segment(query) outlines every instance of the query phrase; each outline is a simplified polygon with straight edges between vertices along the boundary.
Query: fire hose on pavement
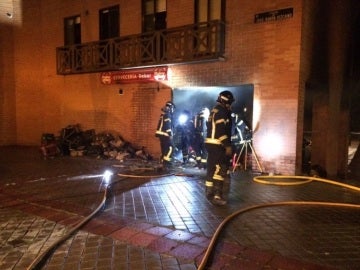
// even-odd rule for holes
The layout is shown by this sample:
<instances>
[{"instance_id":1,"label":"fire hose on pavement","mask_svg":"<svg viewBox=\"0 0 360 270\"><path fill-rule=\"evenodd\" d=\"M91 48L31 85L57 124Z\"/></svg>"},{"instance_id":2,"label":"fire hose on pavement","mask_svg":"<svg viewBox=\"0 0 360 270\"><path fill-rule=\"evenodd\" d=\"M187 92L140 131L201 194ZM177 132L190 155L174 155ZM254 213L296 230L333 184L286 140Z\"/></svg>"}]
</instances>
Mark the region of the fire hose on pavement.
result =
<instances>
[{"instance_id":1,"label":"fire hose on pavement","mask_svg":"<svg viewBox=\"0 0 360 270\"><path fill-rule=\"evenodd\" d=\"M335 207L343 207L347 208L360 209L360 204L338 203L329 202L307 201L281 201L283 202L278 202L262 204L256 205L241 209L233 213L225 218L221 223L216 230L202 259L197 269L200 270L204 270L211 254L214 248L219 235L224 228L227 223L234 218L240 215L255 209L271 207L282 206L287 206L291 205L296 206L312 206ZM342 187L359 192L360 191L360 187L349 185L326 179L319 178L307 176L257 176L252 179L256 182L264 184L275 185L296 185L308 183L314 181L325 183ZM293 182L273 181L269 181L272 179L297 179Z\"/></svg>"},{"instance_id":2,"label":"fire hose on pavement","mask_svg":"<svg viewBox=\"0 0 360 270\"><path fill-rule=\"evenodd\" d=\"M27 268L27 270L39 269L38 267L51 252L56 249L56 247L68 239L73 233L77 231L86 223L98 213L104 206L107 198L108 188L105 188L103 197L101 202L97 208L89 215L83 219L83 220L76 224L63 236L55 242L43 252L37 256Z\"/></svg>"},{"instance_id":3,"label":"fire hose on pavement","mask_svg":"<svg viewBox=\"0 0 360 270\"><path fill-rule=\"evenodd\" d=\"M111 173L107 171L103 174L103 177L99 187L99 192L102 187L104 191L103 195L102 200L97 208L89 215L79 222L73 225L69 231L59 239L56 241L45 250L38 255L31 263L27 268L29 270L39 269L40 265L42 265L47 257L61 244L67 240L71 236L105 207L106 202L111 185L117 183L118 181L110 183L109 177L111 177ZM117 174L125 178L120 179L122 180L128 178L135 177L139 177L146 178L147 176L136 175L126 174ZM174 175L173 173L167 173L165 174L151 175L152 178L156 178Z\"/></svg>"},{"instance_id":4,"label":"fire hose on pavement","mask_svg":"<svg viewBox=\"0 0 360 270\"><path fill-rule=\"evenodd\" d=\"M214 248L219 235L229 221L240 215L255 209L279 206L287 206L291 205L300 206L312 206L335 207L342 207L360 209L360 204L337 203L310 201L282 201L251 206L239 210L226 217L217 228L201 261L197 269L200 270L204 270L211 254ZM262 184L279 185L296 185L308 183L314 181L321 182L342 187L359 192L360 188L355 186L349 185L326 179L303 176L258 176L253 178L254 181ZM66 240L99 212L105 206L110 186L116 182L110 184L106 183L105 184L104 192L102 200L98 207L88 216L78 223L73 226L68 232L35 258L27 269L28 270L39 269L38 267L42 264L49 254L55 250L57 246L64 242ZM172 173L168 174L161 174L148 176L153 178L164 177L177 174ZM270 181L270 179L297 179L297 181L290 182L276 181ZM136 177L143 177L145 176L122 174L117 175L127 178ZM101 184L103 184L104 178Z\"/></svg>"}]
</instances>

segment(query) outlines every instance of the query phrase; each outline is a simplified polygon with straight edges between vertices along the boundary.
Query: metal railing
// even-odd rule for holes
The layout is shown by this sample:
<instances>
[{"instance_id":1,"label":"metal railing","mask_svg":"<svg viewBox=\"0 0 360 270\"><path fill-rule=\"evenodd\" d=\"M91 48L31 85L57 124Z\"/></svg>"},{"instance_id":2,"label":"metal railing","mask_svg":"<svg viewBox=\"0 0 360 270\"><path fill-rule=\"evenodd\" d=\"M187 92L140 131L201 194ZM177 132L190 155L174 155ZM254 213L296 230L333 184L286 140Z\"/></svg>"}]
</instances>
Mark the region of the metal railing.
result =
<instances>
[{"instance_id":1,"label":"metal railing","mask_svg":"<svg viewBox=\"0 0 360 270\"><path fill-rule=\"evenodd\" d=\"M130 68L192 62L215 60L223 58L225 45L225 24L220 21L211 21L209 22L190 25L134 35L86 43L60 47L56 48L57 66L57 74L64 75L109 71Z\"/></svg>"}]
</instances>

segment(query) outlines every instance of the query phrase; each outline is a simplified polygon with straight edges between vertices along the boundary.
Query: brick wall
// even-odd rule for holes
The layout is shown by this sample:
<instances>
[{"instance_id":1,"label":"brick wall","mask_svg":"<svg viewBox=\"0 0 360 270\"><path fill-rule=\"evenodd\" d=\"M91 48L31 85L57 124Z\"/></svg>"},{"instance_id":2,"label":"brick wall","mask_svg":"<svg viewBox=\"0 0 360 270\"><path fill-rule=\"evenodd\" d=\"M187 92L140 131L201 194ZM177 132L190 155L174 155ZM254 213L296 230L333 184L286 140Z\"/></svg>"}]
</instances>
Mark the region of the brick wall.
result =
<instances>
[{"instance_id":1,"label":"brick wall","mask_svg":"<svg viewBox=\"0 0 360 270\"><path fill-rule=\"evenodd\" d=\"M226 19L227 23L226 50L226 60L214 63L172 67L174 77L170 84L174 87L203 85L208 86L254 84L255 97L261 109L254 137L254 145L266 170L271 168L280 173L293 174L295 170L297 129L299 86L300 58L301 1L273 1L265 3L261 1L227 1ZM294 15L292 19L266 23L254 24L254 15L261 12L279 9L286 7L294 7ZM278 148L270 149L274 153L269 153L268 145L275 142L266 138L271 138L277 135ZM281 153L280 157L276 151Z\"/></svg>"},{"instance_id":2,"label":"brick wall","mask_svg":"<svg viewBox=\"0 0 360 270\"><path fill-rule=\"evenodd\" d=\"M147 147L155 156L160 154L159 144L154 134L161 106L171 98L171 88L187 86L226 86L246 84L253 84L256 107L261 109L259 114L254 137L254 145L262 163L270 168L275 166L278 173L293 174L295 170L297 131L300 62L300 36L302 13L302 1L282 0L227 1L226 18L226 57L223 61L186 65L172 66L173 78L166 84L152 84L104 85L100 84L100 74L88 74L64 76L56 75L55 48L63 45L63 21L65 17L82 14L82 42L98 40L98 10L116 4L120 5L121 20L120 35L139 33L141 29L141 14L139 10L140 1L86 1L60 0L56 1L36 0L23 1L22 26L14 28L15 38L14 48L15 56L16 126L17 144L38 144L41 134L45 132L58 133L65 125L78 123L85 129L95 128L99 132L107 130L119 133L126 139L138 145ZM168 1L168 27L193 23L193 1L189 0ZM294 7L294 17L286 20L254 24L254 14L288 7ZM264 146L273 133L278 136L282 155L273 157ZM119 94L119 88L123 89L123 95Z\"/></svg>"}]
</instances>

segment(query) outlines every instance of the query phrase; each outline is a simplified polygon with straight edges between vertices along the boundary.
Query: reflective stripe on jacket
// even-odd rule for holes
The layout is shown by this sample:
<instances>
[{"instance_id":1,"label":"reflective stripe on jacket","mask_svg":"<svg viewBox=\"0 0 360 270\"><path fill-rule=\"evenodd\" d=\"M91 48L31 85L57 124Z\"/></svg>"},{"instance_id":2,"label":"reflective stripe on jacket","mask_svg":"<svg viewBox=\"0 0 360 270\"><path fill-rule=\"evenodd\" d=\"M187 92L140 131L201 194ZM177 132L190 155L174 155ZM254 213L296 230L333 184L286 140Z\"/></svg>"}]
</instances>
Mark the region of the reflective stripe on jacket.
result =
<instances>
[{"instance_id":1,"label":"reflective stripe on jacket","mask_svg":"<svg viewBox=\"0 0 360 270\"><path fill-rule=\"evenodd\" d=\"M207 135L204 143L212 144L216 144L224 146L224 147L231 146L231 118L230 111L224 107L218 104L212 110L208 119L207 124Z\"/></svg>"},{"instance_id":2,"label":"reflective stripe on jacket","mask_svg":"<svg viewBox=\"0 0 360 270\"><path fill-rule=\"evenodd\" d=\"M171 115L168 113L161 113L156 132L155 133L155 134L163 136L173 136L172 123Z\"/></svg>"}]
</instances>

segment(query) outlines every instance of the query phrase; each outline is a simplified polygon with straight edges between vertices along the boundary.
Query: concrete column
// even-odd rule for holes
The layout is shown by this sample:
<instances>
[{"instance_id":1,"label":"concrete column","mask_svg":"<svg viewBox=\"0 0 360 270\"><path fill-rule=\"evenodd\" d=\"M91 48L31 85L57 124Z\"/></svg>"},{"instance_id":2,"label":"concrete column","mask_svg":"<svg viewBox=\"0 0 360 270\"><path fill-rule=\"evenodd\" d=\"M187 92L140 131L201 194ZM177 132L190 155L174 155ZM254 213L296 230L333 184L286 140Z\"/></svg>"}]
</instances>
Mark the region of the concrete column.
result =
<instances>
[{"instance_id":1,"label":"concrete column","mask_svg":"<svg viewBox=\"0 0 360 270\"><path fill-rule=\"evenodd\" d=\"M347 116L343 111L347 109L344 102L344 98L346 97L344 79L346 71L347 51L349 47L349 11L345 1L336 0L331 2L329 9L329 21L328 42L329 40L328 55L329 62L328 71L329 86L328 93L328 127L326 137L326 143L327 147L326 156L326 170L329 177L334 177L345 174L343 164L347 157L347 148L344 149L341 145L348 145L348 139L347 137L349 125L343 122L350 122L343 116Z\"/></svg>"},{"instance_id":2,"label":"concrete column","mask_svg":"<svg viewBox=\"0 0 360 270\"><path fill-rule=\"evenodd\" d=\"M312 149L312 164L321 166L326 170L328 179L346 176L347 170L348 141L349 129L349 120L348 95L346 87L346 78L349 44L351 25L351 21L350 17L351 11L350 5L351 1L332 0L332 1L319 0L319 11L324 17L318 20L321 24L321 27L318 26L316 34L321 38L315 39L320 42L313 44L317 48L315 58L313 77L317 83L314 89L313 108L312 137L313 146Z\"/></svg>"}]
</instances>

